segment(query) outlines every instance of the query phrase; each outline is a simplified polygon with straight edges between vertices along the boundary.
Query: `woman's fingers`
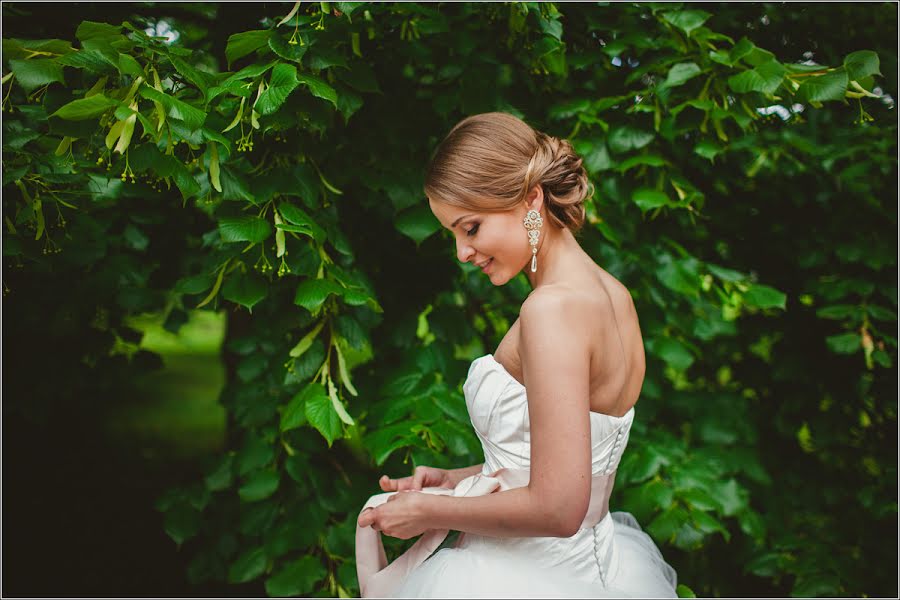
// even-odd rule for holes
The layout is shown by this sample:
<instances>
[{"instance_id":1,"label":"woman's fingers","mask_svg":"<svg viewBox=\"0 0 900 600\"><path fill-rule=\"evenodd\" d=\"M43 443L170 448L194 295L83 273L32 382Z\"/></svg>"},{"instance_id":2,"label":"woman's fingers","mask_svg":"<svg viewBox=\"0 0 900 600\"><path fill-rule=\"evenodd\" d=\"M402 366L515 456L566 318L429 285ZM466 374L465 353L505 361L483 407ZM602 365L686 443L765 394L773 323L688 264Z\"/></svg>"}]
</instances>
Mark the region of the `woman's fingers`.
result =
<instances>
[{"instance_id":1,"label":"woman's fingers","mask_svg":"<svg viewBox=\"0 0 900 600\"><path fill-rule=\"evenodd\" d=\"M361 515L358 520L358 527L364 527L371 526L375 522L375 518L376 514L374 508L370 507L363 511Z\"/></svg>"},{"instance_id":2,"label":"woman's fingers","mask_svg":"<svg viewBox=\"0 0 900 600\"><path fill-rule=\"evenodd\" d=\"M420 492L428 481L428 474L426 470L421 469L411 476L395 479L390 479L387 475L383 475L379 480L379 484L382 490L387 492L394 491L406 491L411 490Z\"/></svg>"}]
</instances>

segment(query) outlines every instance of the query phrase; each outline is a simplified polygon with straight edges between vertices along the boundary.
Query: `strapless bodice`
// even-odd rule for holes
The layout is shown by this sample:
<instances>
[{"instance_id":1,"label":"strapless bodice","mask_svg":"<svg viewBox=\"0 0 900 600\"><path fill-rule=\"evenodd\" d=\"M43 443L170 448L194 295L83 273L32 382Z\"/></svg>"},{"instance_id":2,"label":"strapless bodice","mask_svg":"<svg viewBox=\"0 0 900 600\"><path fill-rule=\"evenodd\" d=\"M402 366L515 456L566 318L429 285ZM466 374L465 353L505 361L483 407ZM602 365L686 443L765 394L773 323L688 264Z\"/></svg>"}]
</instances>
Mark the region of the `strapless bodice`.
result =
<instances>
[{"instance_id":1,"label":"strapless bodice","mask_svg":"<svg viewBox=\"0 0 900 600\"><path fill-rule=\"evenodd\" d=\"M587 513L577 533L567 537L484 536L464 531L454 546L435 551L447 535L447 530L427 530L409 550L388 565L378 531L357 527L357 571L363 596L427 597L509 597L525 595L587 597L675 597L676 573L663 559L657 547L629 513L609 512L608 504L618 466L627 443L634 416L634 407L620 417L589 411L591 434L591 497ZM526 389L490 353L472 360L463 388L471 423L482 444L485 461L482 472L463 479L453 488L423 488L424 493L459 496L479 496L527 485L530 477L530 424ZM396 491L371 497L363 509L383 504ZM520 583L513 594L512 582Z\"/></svg>"},{"instance_id":2,"label":"strapless bodice","mask_svg":"<svg viewBox=\"0 0 900 600\"><path fill-rule=\"evenodd\" d=\"M485 460L483 472L488 473L501 468L530 468L530 425L526 389L489 353L472 361L462 388L473 427L482 444ZM610 474L616 470L627 442L634 415L634 407L621 417L590 411L592 451L592 474Z\"/></svg>"}]
</instances>

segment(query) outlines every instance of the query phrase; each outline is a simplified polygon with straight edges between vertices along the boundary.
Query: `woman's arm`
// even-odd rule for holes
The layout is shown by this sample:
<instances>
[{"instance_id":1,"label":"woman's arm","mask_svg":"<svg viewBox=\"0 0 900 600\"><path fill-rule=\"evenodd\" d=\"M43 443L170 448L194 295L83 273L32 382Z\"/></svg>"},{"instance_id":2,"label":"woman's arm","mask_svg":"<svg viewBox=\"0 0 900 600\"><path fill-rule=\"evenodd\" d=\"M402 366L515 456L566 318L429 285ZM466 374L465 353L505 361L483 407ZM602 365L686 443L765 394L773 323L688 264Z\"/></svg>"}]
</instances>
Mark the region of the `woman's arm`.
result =
<instances>
[{"instance_id":1,"label":"woman's arm","mask_svg":"<svg viewBox=\"0 0 900 600\"><path fill-rule=\"evenodd\" d=\"M519 351L525 373L530 424L530 480L528 486L477 497L439 496L425 499L423 508L433 527L498 537L544 536L569 537L577 531L588 509L591 491L591 444L589 392L590 346L582 323L583 311L567 297L549 294L531 294L520 310L520 338Z\"/></svg>"},{"instance_id":2,"label":"woman's arm","mask_svg":"<svg viewBox=\"0 0 900 600\"><path fill-rule=\"evenodd\" d=\"M485 496L467 497L444 496L423 494L421 500L423 504L424 519L432 529L446 529L496 537L568 537L576 533L560 518L564 512L549 510L527 486L493 493Z\"/></svg>"},{"instance_id":3,"label":"woman's arm","mask_svg":"<svg viewBox=\"0 0 900 600\"><path fill-rule=\"evenodd\" d=\"M459 482L468 477L482 472L483 468L483 463L467 467L455 469L448 469L448 476L450 481L454 487L459 484Z\"/></svg>"}]
</instances>

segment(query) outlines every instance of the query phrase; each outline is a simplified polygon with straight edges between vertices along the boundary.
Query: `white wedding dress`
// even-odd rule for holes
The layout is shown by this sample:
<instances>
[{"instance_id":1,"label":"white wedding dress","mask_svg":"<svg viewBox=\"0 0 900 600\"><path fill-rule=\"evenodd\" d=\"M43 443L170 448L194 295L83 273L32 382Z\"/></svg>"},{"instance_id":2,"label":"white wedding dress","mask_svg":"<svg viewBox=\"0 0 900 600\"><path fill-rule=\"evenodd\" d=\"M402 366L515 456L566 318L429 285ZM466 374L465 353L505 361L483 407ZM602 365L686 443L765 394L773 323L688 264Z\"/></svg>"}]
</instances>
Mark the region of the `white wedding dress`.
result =
<instances>
[{"instance_id":1,"label":"white wedding dress","mask_svg":"<svg viewBox=\"0 0 900 600\"><path fill-rule=\"evenodd\" d=\"M620 417L590 412L592 448L592 498L588 517L576 534L570 537L491 537L462 532L454 547L443 547L419 564L415 561L391 574L392 583L379 588L373 584L368 595L402 597L676 597L677 572L666 563L654 542L641 528L629 512L608 512L608 502L616 469L626 446L634 416L633 408ZM476 487L487 481L498 483L491 475L501 471L519 475L518 482L501 486L505 489L526 483L530 464L530 433L526 390L490 353L472 361L463 389L471 421L482 443L485 459L482 474L470 477ZM433 492L463 495L490 493L485 491L467 491L473 485L465 480L453 491L427 488ZM439 543L420 540L427 546L420 555L430 554Z\"/></svg>"}]
</instances>

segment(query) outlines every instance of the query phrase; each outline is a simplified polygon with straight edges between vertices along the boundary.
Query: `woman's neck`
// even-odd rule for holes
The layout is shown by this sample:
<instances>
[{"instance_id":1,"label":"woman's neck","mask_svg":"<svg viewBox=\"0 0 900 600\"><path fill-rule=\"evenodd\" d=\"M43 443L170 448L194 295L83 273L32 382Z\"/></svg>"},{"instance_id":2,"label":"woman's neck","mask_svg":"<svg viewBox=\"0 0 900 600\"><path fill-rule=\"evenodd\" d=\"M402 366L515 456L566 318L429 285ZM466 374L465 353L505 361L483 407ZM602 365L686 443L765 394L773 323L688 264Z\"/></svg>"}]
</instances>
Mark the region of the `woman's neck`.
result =
<instances>
[{"instance_id":1,"label":"woman's neck","mask_svg":"<svg viewBox=\"0 0 900 600\"><path fill-rule=\"evenodd\" d=\"M534 290L546 285L561 283L572 283L573 277L577 277L586 255L568 228L557 229L552 226L544 228L547 232L538 246L536 272L532 272L530 258L525 267L525 272Z\"/></svg>"}]
</instances>

